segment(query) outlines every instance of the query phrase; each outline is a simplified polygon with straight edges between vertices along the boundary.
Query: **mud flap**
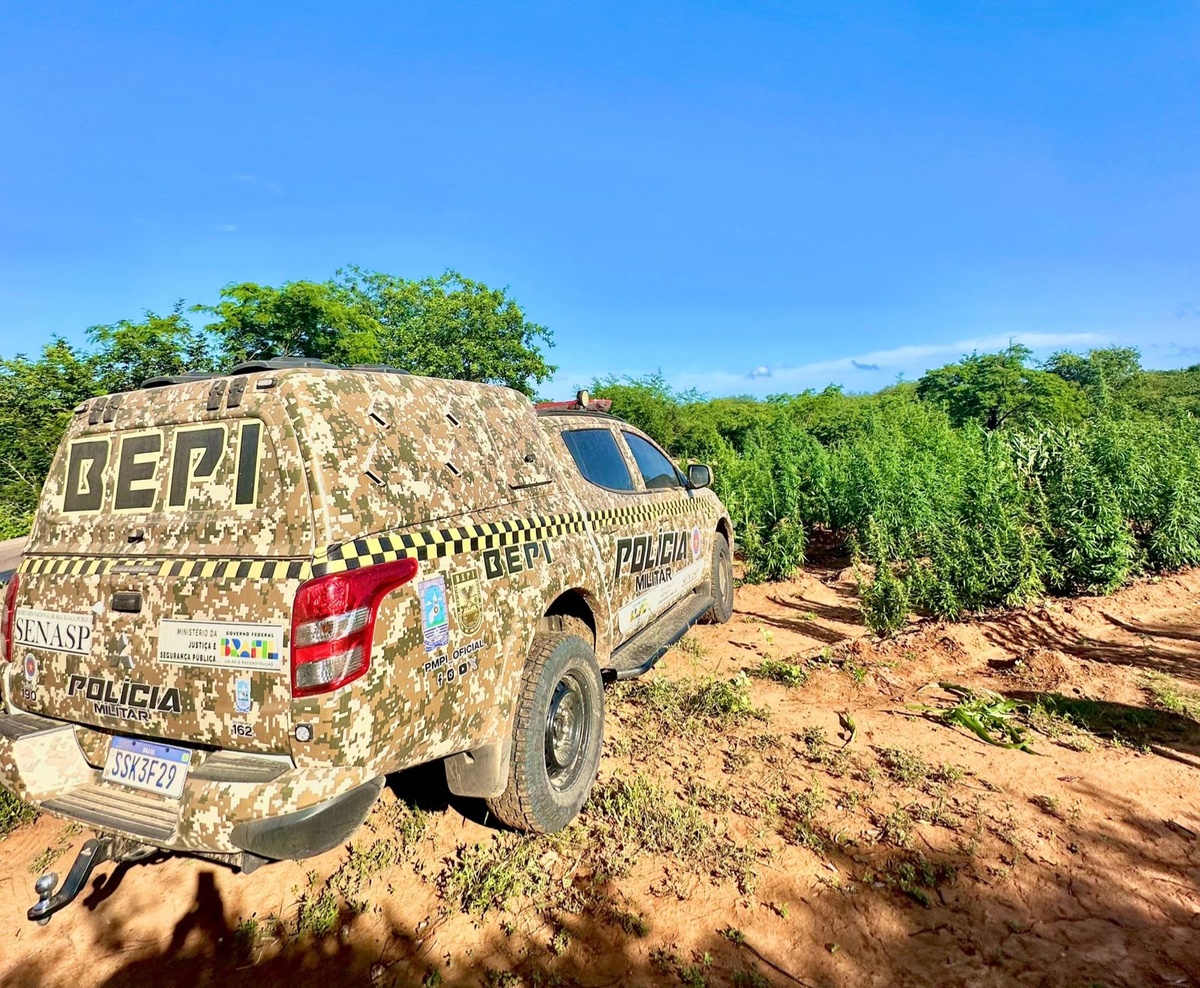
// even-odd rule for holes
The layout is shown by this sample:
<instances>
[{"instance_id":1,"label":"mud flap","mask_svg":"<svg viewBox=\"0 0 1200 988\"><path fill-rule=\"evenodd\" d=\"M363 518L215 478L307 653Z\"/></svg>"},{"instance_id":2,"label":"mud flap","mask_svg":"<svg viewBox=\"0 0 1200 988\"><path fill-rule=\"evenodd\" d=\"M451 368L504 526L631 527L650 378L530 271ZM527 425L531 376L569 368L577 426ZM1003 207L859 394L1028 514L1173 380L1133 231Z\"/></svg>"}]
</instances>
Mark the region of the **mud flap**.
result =
<instances>
[{"instance_id":1,"label":"mud flap","mask_svg":"<svg viewBox=\"0 0 1200 988\"><path fill-rule=\"evenodd\" d=\"M511 737L501 742L481 746L469 752L462 752L444 759L447 786L453 794L463 797L494 798L503 794L508 782L511 753Z\"/></svg>"}]
</instances>

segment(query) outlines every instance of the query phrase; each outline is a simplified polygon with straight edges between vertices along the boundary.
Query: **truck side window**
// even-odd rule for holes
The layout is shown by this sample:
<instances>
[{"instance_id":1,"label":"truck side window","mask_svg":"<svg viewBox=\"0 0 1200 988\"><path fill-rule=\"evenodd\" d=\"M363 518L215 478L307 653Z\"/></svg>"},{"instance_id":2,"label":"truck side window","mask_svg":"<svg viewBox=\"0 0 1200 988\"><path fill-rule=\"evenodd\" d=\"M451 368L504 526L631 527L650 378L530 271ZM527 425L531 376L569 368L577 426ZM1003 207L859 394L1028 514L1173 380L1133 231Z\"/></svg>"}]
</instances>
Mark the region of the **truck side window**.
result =
<instances>
[{"instance_id":1,"label":"truck side window","mask_svg":"<svg viewBox=\"0 0 1200 988\"><path fill-rule=\"evenodd\" d=\"M622 491L631 491L635 489L631 476L613 435L608 429L582 429L562 432L562 437L582 476L591 483L605 488Z\"/></svg>"},{"instance_id":2,"label":"truck side window","mask_svg":"<svg viewBox=\"0 0 1200 988\"><path fill-rule=\"evenodd\" d=\"M672 464L658 449L641 437L635 434L624 432L624 437L642 474L647 489L674 489L683 487L678 472Z\"/></svg>"}]
</instances>

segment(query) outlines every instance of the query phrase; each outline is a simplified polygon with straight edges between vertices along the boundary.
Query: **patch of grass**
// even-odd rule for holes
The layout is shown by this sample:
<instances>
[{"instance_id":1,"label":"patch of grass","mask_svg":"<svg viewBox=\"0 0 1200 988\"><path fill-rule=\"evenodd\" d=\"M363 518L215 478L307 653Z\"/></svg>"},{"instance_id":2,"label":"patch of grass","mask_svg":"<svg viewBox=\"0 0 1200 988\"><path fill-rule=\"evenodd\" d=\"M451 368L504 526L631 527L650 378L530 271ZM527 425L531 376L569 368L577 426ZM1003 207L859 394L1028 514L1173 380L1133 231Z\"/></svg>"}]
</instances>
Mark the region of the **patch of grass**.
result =
<instances>
[{"instance_id":1,"label":"patch of grass","mask_svg":"<svg viewBox=\"0 0 1200 988\"><path fill-rule=\"evenodd\" d=\"M43 873L69 849L73 838L82 832L83 828L80 823L68 823L62 827L53 845L48 847L31 861L28 867L31 874L39 875Z\"/></svg>"},{"instance_id":2,"label":"patch of grass","mask_svg":"<svg viewBox=\"0 0 1200 988\"><path fill-rule=\"evenodd\" d=\"M689 802L716 813L726 813L732 809L734 802L733 795L729 790L712 786L698 779L693 778L685 781L683 792L685 799Z\"/></svg>"},{"instance_id":3,"label":"patch of grass","mask_svg":"<svg viewBox=\"0 0 1200 988\"><path fill-rule=\"evenodd\" d=\"M257 919L256 914L252 914L249 918L240 919L234 931L234 947L236 955L242 959L248 959L253 956L254 951L276 937L277 933L278 921L273 915L262 922Z\"/></svg>"},{"instance_id":4,"label":"patch of grass","mask_svg":"<svg viewBox=\"0 0 1200 988\"><path fill-rule=\"evenodd\" d=\"M339 924L341 912L337 895L328 887L319 887L316 872L309 872L307 878L307 889L300 898L297 914L295 936L311 935L316 938L322 938L333 932Z\"/></svg>"},{"instance_id":5,"label":"patch of grass","mask_svg":"<svg viewBox=\"0 0 1200 988\"><path fill-rule=\"evenodd\" d=\"M722 937L731 943L738 946L745 945L746 939L744 932L737 928L731 926L727 926L719 932Z\"/></svg>"},{"instance_id":6,"label":"patch of grass","mask_svg":"<svg viewBox=\"0 0 1200 988\"><path fill-rule=\"evenodd\" d=\"M739 969L733 972L732 983L736 988L770 988L770 981L755 968Z\"/></svg>"},{"instance_id":7,"label":"patch of grass","mask_svg":"<svg viewBox=\"0 0 1200 988\"><path fill-rule=\"evenodd\" d=\"M929 772L928 778L932 783L949 787L961 781L967 770L961 766L945 763Z\"/></svg>"},{"instance_id":8,"label":"patch of grass","mask_svg":"<svg viewBox=\"0 0 1200 988\"><path fill-rule=\"evenodd\" d=\"M636 680L617 694L620 698L643 707L657 718L664 729L674 732L687 730L698 722L713 728L726 727L753 719L768 720L768 711L754 707L749 688L750 678L744 673L730 679L705 678L699 681L681 681L663 677Z\"/></svg>"},{"instance_id":9,"label":"patch of grass","mask_svg":"<svg viewBox=\"0 0 1200 988\"><path fill-rule=\"evenodd\" d=\"M1155 672L1147 672L1143 679L1143 686L1155 704L1162 709L1181 715L1200 724L1200 693L1186 689L1170 676Z\"/></svg>"},{"instance_id":10,"label":"patch of grass","mask_svg":"<svg viewBox=\"0 0 1200 988\"><path fill-rule=\"evenodd\" d=\"M906 749L900 748L877 748L876 751L881 765L892 780L907 787L915 787L925 781L929 774L929 768L920 756Z\"/></svg>"},{"instance_id":11,"label":"patch of grass","mask_svg":"<svg viewBox=\"0 0 1200 988\"><path fill-rule=\"evenodd\" d=\"M789 836L796 843L818 853L825 849L827 842L825 831L818 825L818 818L828 803L828 797L825 790L815 781L810 787L796 794L788 809L793 822L793 828Z\"/></svg>"},{"instance_id":12,"label":"patch of grass","mask_svg":"<svg viewBox=\"0 0 1200 988\"><path fill-rule=\"evenodd\" d=\"M674 644L672 648L693 659L698 659L703 658L706 653L705 648L699 640L689 635L681 639Z\"/></svg>"},{"instance_id":13,"label":"patch of grass","mask_svg":"<svg viewBox=\"0 0 1200 988\"><path fill-rule=\"evenodd\" d=\"M1088 750L1091 737L1119 747L1129 745L1141 746L1152 740L1178 737L1183 731L1178 719L1160 711L1139 708L1081 697L1069 697L1056 693L1038 694L1030 706L1028 717L1031 726L1060 744L1078 750Z\"/></svg>"},{"instance_id":14,"label":"patch of grass","mask_svg":"<svg viewBox=\"0 0 1200 988\"><path fill-rule=\"evenodd\" d=\"M696 804L682 802L643 775L639 774L629 778L619 775L596 785L587 806L590 828L606 831L611 841L610 850L643 849L654 854L672 854L684 861L693 860L704 851L712 836L712 827L706 822Z\"/></svg>"},{"instance_id":15,"label":"patch of grass","mask_svg":"<svg viewBox=\"0 0 1200 988\"><path fill-rule=\"evenodd\" d=\"M859 790L853 789L846 789L839 792L835 805L839 809L848 812L852 812L856 810L860 804L863 798L863 794Z\"/></svg>"},{"instance_id":16,"label":"patch of grass","mask_svg":"<svg viewBox=\"0 0 1200 988\"><path fill-rule=\"evenodd\" d=\"M765 658L752 670L752 674L759 678L775 682L790 688L802 687L807 682L808 673L804 666L791 663L781 659L773 658Z\"/></svg>"},{"instance_id":17,"label":"patch of grass","mask_svg":"<svg viewBox=\"0 0 1200 988\"><path fill-rule=\"evenodd\" d=\"M37 816L37 810L32 806L23 802L6 789L0 786L0 839L4 838L16 829L24 824L32 822Z\"/></svg>"},{"instance_id":18,"label":"patch of grass","mask_svg":"<svg viewBox=\"0 0 1200 988\"><path fill-rule=\"evenodd\" d=\"M1043 794L1031 796L1030 802L1044 813L1051 816L1058 816L1059 812L1060 800L1056 797Z\"/></svg>"},{"instance_id":19,"label":"patch of grass","mask_svg":"<svg viewBox=\"0 0 1200 988\"><path fill-rule=\"evenodd\" d=\"M437 880L439 892L466 913L481 917L493 909L505 909L512 898L536 894L548 885L550 876L538 860L546 850L541 841L519 834L493 835L489 842L458 846L454 856L446 860Z\"/></svg>"},{"instance_id":20,"label":"patch of grass","mask_svg":"<svg viewBox=\"0 0 1200 988\"><path fill-rule=\"evenodd\" d=\"M67 846L58 845L47 848L32 859L27 867L31 874L38 875L45 873L54 862L58 860L67 849Z\"/></svg>"},{"instance_id":21,"label":"patch of grass","mask_svg":"<svg viewBox=\"0 0 1200 988\"><path fill-rule=\"evenodd\" d=\"M649 934L649 926L643 914L628 911L613 909L610 915L611 920L628 935L644 938Z\"/></svg>"},{"instance_id":22,"label":"patch of grass","mask_svg":"<svg viewBox=\"0 0 1200 988\"><path fill-rule=\"evenodd\" d=\"M376 839L368 845L358 842L351 844L347 858L329 881L329 887L337 892L355 911L362 912L367 904L362 895L375 876L398 863L400 859L400 846L396 842L383 839Z\"/></svg>"},{"instance_id":23,"label":"patch of grass","mask_svg":"<svg viewBox=\"0 0 1200 988\"><path fill-rule=\"evenodd\" d=\"M865 882L877 881L885 887L905 895L926 908L931 906L930 892L935 892L942 886L953 882L957 876L957 868L946 862L932 862L922 854L918 853L891 858L887 863L883 872L877 875L864 876Z\"/></svg>"},{"instance_id":24,"label":"patch of grass","mask_svg":"<svg viewBox=\"0 0 1200 988\"><path fill-rule=\"evenodd\" d=\"M757 852L752 848L738 843L725 834L715 841L711 855L709 873L712 878L719 881L731 881L742 896L753 896L758 885L757 865L761 857L770 855L765 852Z\"/></svg>"},{"instance_id":25,"label":"patch of grass","mask_svg":"<svg viewBox=\"0 0 1200 988\"><path fill-rule=\"evenodd\" d=\"M879 840L903 848L910 847L913 841L913 832L914 820L908 809L897 804L891 813L886 815L876 814L876 821L879 831Z\"/></svg>"},{"instance_id":26,"label":"patch of grass","mask_svg":"<svg viewBox=\"0 0 1200 988\"><path fill-rule=\"evenodd\" d=\"M327 878L321 890L311 885L301 906L302 912L307 909L311 920L301 918L309 932L314 932L313 923L320 927L320 919L329 908L327 897L333 897L336 911L340 913L343 904L352 913L362 913L370 906L365 892L379 874L412 857L428 830L429 820L428 814L401 801L377 805L364 826L364 831L376 835L372 841L356 841L350 845L347 855L336 872Z\"/></svg>"},{"instance_id":27,"label":"patch of grass","mask_svg":"<svg viewBox=\"0 0 1200 988\"><path fill-rule=\"evenodd\" d=\"M549 943L549 948L552 954L559 956L566 952L570 944L571 938L569 931L565 927L559 926L553 934Z\"/></svg>"}]
</instances>

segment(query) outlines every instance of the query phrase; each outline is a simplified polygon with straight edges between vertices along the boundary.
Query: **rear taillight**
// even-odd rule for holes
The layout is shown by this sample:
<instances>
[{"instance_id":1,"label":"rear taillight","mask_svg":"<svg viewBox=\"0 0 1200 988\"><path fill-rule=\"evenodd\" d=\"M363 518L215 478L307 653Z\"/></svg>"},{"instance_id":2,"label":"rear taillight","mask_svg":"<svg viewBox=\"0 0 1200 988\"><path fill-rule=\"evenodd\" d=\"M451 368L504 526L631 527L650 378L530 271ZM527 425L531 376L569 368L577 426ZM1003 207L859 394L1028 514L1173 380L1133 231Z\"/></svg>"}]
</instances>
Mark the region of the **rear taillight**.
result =
<instances>
[{"instance_id":1,"label":"rear taillight","mask_svg":"<svg viewBox=\"0 0 1200 988\"><path fill-rule=\"evenodd\" d=\"M0 617L0 638L3 642L3 660L13 661L13 650L12 643L16 602L20 579L19 575L14 573L6 587L3 606L3 613Z\"/></svg>"},{"instance_id":2,"label":"rear taillight","mask_svg":"<svg viewBox=\"0 0 1200 988\"><path fill-rule=\"evenodd\" d=\"M291 667L293 696L305 696L333 691L363 675L369 667L371 645L379 604L386 595L414 578L419 567L415 559L404 559L313 579L300 585L294 602L291 638Z\"/></svg>"}]
</instances>

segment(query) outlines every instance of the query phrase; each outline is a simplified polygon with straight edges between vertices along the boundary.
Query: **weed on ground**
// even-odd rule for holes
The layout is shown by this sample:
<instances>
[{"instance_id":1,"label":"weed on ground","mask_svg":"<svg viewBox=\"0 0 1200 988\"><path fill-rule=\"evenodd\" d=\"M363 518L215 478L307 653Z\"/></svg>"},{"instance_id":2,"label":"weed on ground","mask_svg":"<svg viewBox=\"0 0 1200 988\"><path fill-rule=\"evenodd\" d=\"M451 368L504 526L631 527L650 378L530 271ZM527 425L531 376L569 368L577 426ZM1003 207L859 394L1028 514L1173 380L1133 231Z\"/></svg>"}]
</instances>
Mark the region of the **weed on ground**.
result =
<instances>
[{"instance_id":1,"label":"weed on ground","mask_svg":"<svg viewBox=\"0 0 1200 988\"><path fill-rule=\"evenodd\" d=\"M23 802L7 790L0 786L0 839L4 838L20 826L33 821L38 816L35 808Z\"/></svg>"}]
</instances>

